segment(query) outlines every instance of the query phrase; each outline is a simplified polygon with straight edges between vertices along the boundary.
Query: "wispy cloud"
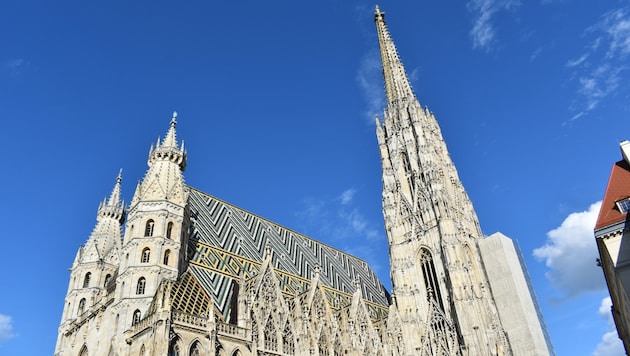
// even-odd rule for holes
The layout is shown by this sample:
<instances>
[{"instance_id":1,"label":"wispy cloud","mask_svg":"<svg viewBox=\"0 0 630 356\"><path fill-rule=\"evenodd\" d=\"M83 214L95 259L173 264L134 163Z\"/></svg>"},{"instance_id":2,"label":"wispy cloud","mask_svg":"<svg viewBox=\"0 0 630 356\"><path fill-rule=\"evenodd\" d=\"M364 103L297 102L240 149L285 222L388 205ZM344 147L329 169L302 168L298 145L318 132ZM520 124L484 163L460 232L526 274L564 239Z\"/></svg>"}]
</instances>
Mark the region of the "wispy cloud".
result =
<instances>
[{"instance_id":1,"label":"wispy cloud","mask_svg":"<svg viewBox=\"0 0 630 356\"><path fill-rule=\"evenodd\" d=\"M482 50L489 51L495 41L496 34L496 30L494 22L494 18L499 12L516 8L520 5L520 0L470 0L467 4L469 11L473 13L474 16L473 27L469 33L473 43L473 48Z\"/></svg>"},{"instance_id":2,"label":"wispy cloud","mask_svg":"<svg viewBox=\"0 0 630 356\"><path fill-rule=\"evenodd\" d=\"M630 53L630 6L606 12L597 23L587 28L584 32L583 37L588 39L583 53L567 61L566 67L574 71L573 76L576 83L579 98L574 106L579 112L567 121L572 121L596 109L602 100L618 91L622 82L622 74L627 68L627 60Z\"/></svg>"},{"instance_id":3,"label":"wispy cloud","mask_svg":"<svg viewBox=\"0 0 630 356\"><path fill-rule=\"evenodd\" d=\"M599 308L598 313L601 318L607 320L609 331L604 334L600 342L593 353L593 356L621 356L625 355L625 351L623 345L618 336L611 311L612 302L610 297L605 297L602 301Z\"/></svg>"},{"instance_id":4,"label":"wispy cloud","mask_svg":"<svg viewBox=\"0 0 630 356\"><path fill-rule=\"evenodd\" d=\"M345 205L351 202L353 198L356 193L356 189L352 188L345 190L339 197L339 199L342 205Z\"/></svg>"},{"instance_id":5,"label":"wispy cloud","mask_svg":"<svg viewBox=\"0 0 630 356\"><path fill-rule=\"evenodd\" d=\"M13 338L15 335L13 330L12 319L11 317L3 314L0 314L0 342L3 341Z\"/></svg>"},{"instance_id":6,"label":"wispy cloud","mask_svg":"<svg viewBox=\"0 0 630 356\"><path fill-rule=\"evenodd\" d=\"M5 60L4 66L5 70L10 74L15 76L21 74L22 70L27 64L27 63L24 59L20 58L15 58L17 59L13 59L6 61Z\"/></svg>"},{"instance_id":7,"label":"wispy cloud","mask_svg":"<svg viewBox=\"0 0 630 356\"><path fill-rule=\"evenodd\" d=\"M357 81L367 102L367 107L364 115L370 124L374 123L374 117L381 114L383 109L385 106L385 99L382 75L380 57L379 53L375 50L373 50L366 54L362 60L356 76Z\"/></svg>"},{"instance_id":8,"label":"wispy cloud","mask_svg":"<svg viewBox=\"0 0 630 356\"><path fill-rule=\"evenodd\" d=\"M325 199L307 198L302 201L303 208L295 213L301 225L300 229L311 236L365 260L386 284L387 272L387 266L381 266L382 254L386 249L387 240L381 231L381 227L367 218L355 201L358 191L354 188L349 188L332 198Z\"/></svg>"},{"instance_id":9,"label":"wispy cloud","mask_svg":"<svg viewBox=\"0 0 630 356\"><path fill-rule=\"evenodd\" d=\"M548 232L546 244L534 250L533 254L539 261L544 261L549 270L545 275L551 283L562 295L562 299L572 298L584 293L605 289L605 285L600 268L596 266L596 259L598 255L593 232L594 225L601 206L601 201L591 205L587 211L570 213L560 226Z\"/></svg>"}]
</instances>

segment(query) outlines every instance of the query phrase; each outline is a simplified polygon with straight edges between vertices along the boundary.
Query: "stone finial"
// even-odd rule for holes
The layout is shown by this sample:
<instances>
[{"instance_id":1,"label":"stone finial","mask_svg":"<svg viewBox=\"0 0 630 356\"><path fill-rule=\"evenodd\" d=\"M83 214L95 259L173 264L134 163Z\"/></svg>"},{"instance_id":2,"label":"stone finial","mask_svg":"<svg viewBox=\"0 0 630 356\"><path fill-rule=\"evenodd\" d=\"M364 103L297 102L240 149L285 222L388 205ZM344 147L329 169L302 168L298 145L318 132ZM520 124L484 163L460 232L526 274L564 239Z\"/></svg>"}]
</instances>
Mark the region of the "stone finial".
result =
<instances>
[{"instance_id":1,"label":"stone finial","mask_svg":"<svg viewBox=\"0 0 630 356\"><path fill-rule=\"evenodd\" d=\"M272 249L271 248L271 244L268 239L265 246L265 258L270 258L271 256Z\"/></svg>"}]
</instances>

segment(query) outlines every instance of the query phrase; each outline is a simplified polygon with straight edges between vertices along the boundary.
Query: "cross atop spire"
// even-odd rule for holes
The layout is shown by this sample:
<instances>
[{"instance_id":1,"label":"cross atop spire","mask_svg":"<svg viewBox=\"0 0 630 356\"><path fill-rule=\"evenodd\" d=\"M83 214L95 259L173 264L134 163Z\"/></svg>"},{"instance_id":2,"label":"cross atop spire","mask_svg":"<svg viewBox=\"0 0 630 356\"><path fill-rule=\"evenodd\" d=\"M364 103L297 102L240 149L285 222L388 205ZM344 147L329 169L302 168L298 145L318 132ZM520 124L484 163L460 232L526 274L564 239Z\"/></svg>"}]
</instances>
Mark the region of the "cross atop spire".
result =
<instances>
[{"instance_id":1,"label":"cross atop spire","mask_svg":"<svg viewBox=\"0 0 630 356\"><path fill-rule=\"evenodd\" d=\"M415 97L402 63L397 52L396 48L385 23L385 13L380 11L378 4L375 9L374 18L376 24L382 63L384 80L388 106L391 107L401 102L413 100Z\"/></svg>"},{"instance_id":2,"label":"cross atop spire","mask_svg":"<svg viewBox=\"0 0 630 356\"><path fill-rule=\"evenodd\" d=\"M124 214L124 204L121 198L121 190L122 172L121 168L116 179L116 182L108 199L104 199L99 206L98 212L97 219L101 217L110 217L114 218L122 223L125 217Z\"/></svg>"},{"instance_id":3,"label":"cross atop spire","mask_svg":"<svg viewBox=\"0 0 630 356\"><path fill-rule=\"evenodd\" d=\"M173 112L172 118L170 122L170 126L168 131L165 136L163 141L161 143L159 137L154 149L152 146L149 156L149 165L158 160L168 160L177 163L182 171L185 169L186 161L186 153L184 147L183 140L181 147L178 148L177 136L176 134L177 112Z\"/></svg>"}]
</instances>

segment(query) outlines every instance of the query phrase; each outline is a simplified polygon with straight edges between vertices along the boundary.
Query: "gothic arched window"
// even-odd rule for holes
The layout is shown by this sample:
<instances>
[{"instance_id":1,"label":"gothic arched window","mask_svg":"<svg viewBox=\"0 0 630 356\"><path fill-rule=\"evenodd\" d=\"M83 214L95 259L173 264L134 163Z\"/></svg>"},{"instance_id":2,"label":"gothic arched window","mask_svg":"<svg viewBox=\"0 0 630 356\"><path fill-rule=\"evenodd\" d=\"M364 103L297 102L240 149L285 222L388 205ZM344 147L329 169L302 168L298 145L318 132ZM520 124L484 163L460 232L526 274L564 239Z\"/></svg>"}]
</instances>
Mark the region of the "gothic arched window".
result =
<instances>
[{"instance_id":1,"label":"gothic arched window","mask_svg":"<svg viewBox=\"0 0 630 356\"><path fill-rule=\"evenodd\" d=\"M168 353L168 356L180 356L180 351L178 343L178 338L176 337L171 340Z\"/></svg>"},{"instance_id":2,"label":"gothic arched window","mask_svg":"<svg viewBox=\"0 0 630 356\"><path fill-rule=\"evenodd\" d=\"M137 287L136 292L137 295L141 295L145 293L146 281L147 280L143 277L140 277L137 283Z\"/></svg>"},{"instance_id":3,"label":"gothic arched window","mask_svg":"<svg viewBox=\"0 0 630 356\"><path fill-rule=\"evenodd\" d=\"M195 341L191 347L189 355L192 356L200 356L201 354L200 346L198 341Z\"/></svg>"},{"instance_id":4,"label":"gothic arched window","mask_svg":"<svg viewBox=\"0 0 630 356\"><path fill-rule=\"evenodd\" d=\"M148 263L150 259L150 248L147 247L142 250L141 259L141 263Z\"/></svg>"},{"instance_id":5,"label":"gothic arched window","mask_svg":"<svg viewBox=\"0 0 630 356\"><path fill-rule=\"evenodd\" d=\"M327 339L323 331L322 330L318 344L319 354L321 356L329 356L330 352L329 351L329 347Z\"/></svg>"},{"instance_id":6,"label":"gothic arched window","mask_svg":"<svg viewBox=\"0 0 630 356\"><path fill-rule=\"evenodd\" d=\"M89 287L91 276L91 272L87 272L85 275L83 282L83 288L85 288Z\"/></svg>"},{"instance_id":7,"label":"gothic arched window","mask_svg":"<svg viewBox=\"0 0 630 356\"><path fill-rule=\"evenodd\" d=\"M82 315L85 309L86 299L84 298L82 298L79 303L78 308L78 314L79 316Z\"/></svg>"},{"instance_id":8,"label":"gothic arched window","mask_svg":"<svg viewBox=\"0 0 630 356\"><path fill-rule=\"evenodd\" d=\"M140 349L139 356L145 356L146 350L145 346L143 343Z\"/></svg>"},{"instance_id":9,"label":"gothic arched window","mask_svg":"<svg viewBox=\"0 0 630 356\"><path fill-rule=\"evenodd\" d=\"M107 287L109 283L111 280L111 274L107 274L105 278L103 286L106 287Z\"/></svg>"},{"instance_id":10,"label":"gothic arched window","mask_svg":"<svg viewBox=\"0 0 630 356\"><path fill-rule=\"evenodd\" d=\"M268 350L277 351L277 335L275 326L272 317L269 318L265 327L264 334L264 348Z\"/></svg>"},{"instance_id":11,"label":"gothic arched window","mask_svg":"<svg viewBox=\"0 0 630 356\"><path fill-rule=\"evenodd\" d=\"M144 236L147 237L153 236L154 228L154 224L155 226L154 220L151 219L147 221L145 228L145 232Z\"/></svg>"},{"instance_id":12,"label":"gothic arched window","mask_svg":"<svg viewBox=\"0 0 630 356\"><path fill-rule=\"evenodd\" d=\"M166 236L167 239L171 239L172 236L173 224L174 226L173 222L169 222L167 225Z\"/></svg>"},{"instance_id":13,"label":"gothic arched window","mask_svg":"<svg viewBox=\"0 0 630 356\"><path fill-rule=\"evenodd\" d=\"M135 310L133 314L132 323L132 325L135 325L139 323L141 319L141 314L140 310Z\"/></svg>"},{"instance_id":14,"label":"gothic arched window","mask_svg":"<svg viewBox=\"0 0 630 356\"><path fill-rule=\"evenodd\" d=\"M83 345L83 346L80 351L79 354L79 356L88 356L88 350L86 345Z\"/></svg>"},{"instance_id":15,"label":"gothic arched window","mask_svg":"<svg viewBox=\"0 0 630 356\"><path fill-rule=\"evenodd\" d=\"M168 265L169 264L170 250L166 250L164 253L163 262L164 265Z\"/></svg>"},{"instance_id":16,"label":"gothic arched window","mask_svg":"<svg viewBox=\"0 0 630 356\"><path fill-rule=\"evenodd\" d=\"M294 338L289 322L287 321L283 334L283 347L282 352L285 354L290 355L294 355L295 353L295 345Z\"/></svg>"},{"instance_id":17,"label":"gothic arched window","mask_svg":"<svg viewBox=\"0 0 630 356\"><path fill-rule=\"evenodd\" d=\"M420 259L424 282L428 298L436 300L439 307L444 310L440 289L439 282L433 261L431 253L426 248L422 248L420 254Z\"/></svg>"}]
</instances>

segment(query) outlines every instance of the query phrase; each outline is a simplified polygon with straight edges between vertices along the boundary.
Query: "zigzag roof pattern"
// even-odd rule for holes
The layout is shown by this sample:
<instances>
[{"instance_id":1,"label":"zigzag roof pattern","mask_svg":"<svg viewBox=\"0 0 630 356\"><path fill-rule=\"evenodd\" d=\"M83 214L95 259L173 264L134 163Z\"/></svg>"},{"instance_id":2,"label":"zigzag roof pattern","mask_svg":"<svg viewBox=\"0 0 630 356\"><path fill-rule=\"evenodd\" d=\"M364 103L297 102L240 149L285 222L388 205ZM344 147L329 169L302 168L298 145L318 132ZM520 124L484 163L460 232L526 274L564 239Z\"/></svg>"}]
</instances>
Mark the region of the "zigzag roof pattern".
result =
<instances>
[{"instance_id":1,"label":"zigzag roof pattern","mask_svg":"<svg viewBox=\"0 0 630 356\"><path fill-rule=\"evenodd\" d=\"M224 317L228 318L231 310L229 303L234 292L233 283L237 281L240 273L245 273L246 278L254 276L265 257L265 247L269 244L271 251L272 264L281 280L281 289L287 294L298 294L305 291L315 271L316 265L320 266L320 281L329 292L332 304L343 302L344 296L353 294L356 288L354 280L358 278L361 282L362 294L365 300L379 309L386 309L389 304L389 294L375 274L365 261L268 220L193 188L189 186L190 192L188 203L190 211L191 229L189 240L189 249L190 269L221 309Z\"/></svg>"}]
</instances>

